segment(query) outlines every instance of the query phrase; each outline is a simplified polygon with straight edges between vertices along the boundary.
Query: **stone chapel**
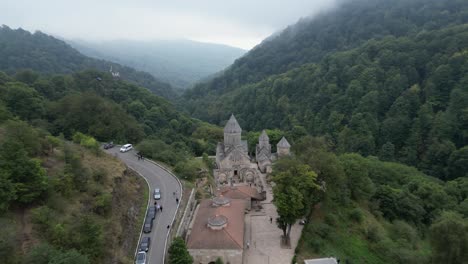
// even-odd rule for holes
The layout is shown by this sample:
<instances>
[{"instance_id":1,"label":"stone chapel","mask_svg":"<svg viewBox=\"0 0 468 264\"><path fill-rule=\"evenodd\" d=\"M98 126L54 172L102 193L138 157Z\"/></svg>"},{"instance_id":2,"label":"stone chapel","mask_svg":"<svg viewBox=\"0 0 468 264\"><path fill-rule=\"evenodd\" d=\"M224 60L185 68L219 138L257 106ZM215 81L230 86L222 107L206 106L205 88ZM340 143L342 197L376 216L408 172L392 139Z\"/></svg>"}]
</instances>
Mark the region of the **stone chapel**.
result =
<instances>
[{"instance_id":1,"label":"stone chapel","mask_svg":"<svg viewBox=\"0 0 468 264\"><path fill-rule=\"evenodd\" d=\"M231 116L224 128L224 142L219 142L216 151L216 167L214 173L215 178L219 184L228 183L257 183L259 171L263 173L271 173L271 163L279 157L290 155L290 145L284 136L277 145L278 153L272 153L268 135L264 129L259 137L259 141L256 147L256 163L254 163L248 153L248 145L246 140L241 140L242 130L234 115Z\"/></svg>"}]
</instances>

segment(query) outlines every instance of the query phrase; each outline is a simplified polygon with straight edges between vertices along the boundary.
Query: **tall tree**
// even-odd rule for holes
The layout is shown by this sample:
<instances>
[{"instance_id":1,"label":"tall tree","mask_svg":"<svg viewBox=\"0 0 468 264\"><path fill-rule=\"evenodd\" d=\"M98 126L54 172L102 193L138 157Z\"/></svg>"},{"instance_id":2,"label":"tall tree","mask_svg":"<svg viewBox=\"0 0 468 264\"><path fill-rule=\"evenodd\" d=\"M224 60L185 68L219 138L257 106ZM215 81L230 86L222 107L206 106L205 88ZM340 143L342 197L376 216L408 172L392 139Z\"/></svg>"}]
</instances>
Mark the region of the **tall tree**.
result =
<instances>
[{"instance_id":1,"label":"tall tree","mask_svg":"<svg viewBox=\"0 0 468 264\"><path fill-rule=\"evenodd\" d=\"M184 241L181 237L176 237L173 241L168 251L169 255L169 264L192 264L193 262L193 258L189 253L187 249L186 245Z\"/></svg>"},{"instance_id":2,"label":"tall tree","mask_svg":"<svg viewBox=\"0 0 468 264\"><path fill-rule=\"evenodd\" d=\"M275 172L272 179L275 183L273 190L274 199L273 202L277 208L277 211L279 216L277 220L278 227L283 231L283 244L290 246L290 234L292 225L299 219L305 215L313 201L312 192L317 189L316 180L317 176L308 165L301 164L300 162L291 158L285 158L287 159L279 160L275 166Z\"/></svg>"},{"instance_id":3,"label":"tall tree","mask_svg":"<svg viewBox=\"0 0 468 264\"><path fill-rule=\"evenodd\" d=\"M433 248L433 263L441 263L454 264L465 263L468 258L468 221L455 212L443 212L441 216L434 222L430 229L431 233L431 244Z\"/></svg>"}]
</instances>

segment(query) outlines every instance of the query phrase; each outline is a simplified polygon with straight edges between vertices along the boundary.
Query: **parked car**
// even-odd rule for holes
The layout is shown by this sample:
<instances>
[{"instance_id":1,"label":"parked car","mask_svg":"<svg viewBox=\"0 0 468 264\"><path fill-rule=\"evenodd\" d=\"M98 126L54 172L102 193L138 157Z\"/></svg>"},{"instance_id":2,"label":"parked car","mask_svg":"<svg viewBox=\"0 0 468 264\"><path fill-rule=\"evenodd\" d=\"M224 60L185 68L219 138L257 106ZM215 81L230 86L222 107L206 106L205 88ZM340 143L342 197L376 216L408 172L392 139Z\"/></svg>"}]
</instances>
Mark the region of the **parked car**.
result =
<instances>
[{"instance_id":1,"label":"parked car","mask_svg":"<svg viewBox=\"0 0 468 264\"><path fill-rule=\"evenodd\" d=\"M138 252L136 257L135 264L144 264L148 263L146 261L146 253L145 251L141 251L139 252Z\"/></svg>"},{"instance_id":2,"label":"parked car","mask_svg":"<svg viewBox=\"0 0 468 264\"><path fill-rule=\"evenodd\" d=\"M150 247L150 243L151 241L150 237L143 237L140 243L140 251L144 251L146 252L148 251Z\"/></svg>"},{"instance_id":3,"label":"parked car","mask_svg":"<svg viewBox=\"0 0 468 264\"><path fill-rule=\"evenodd\" d=\"M161 199L161 193L159 188L155 188L157 189L154 189L154 199L157 200Z\"/></svg>"},{"instance_id":4,"label":"parked car","mask_svg":"<svg viewBox=\"0 0 468 264\"><path fill-rule=\"evenodd\" d=\"M153 225L153 219L150 217L146 217L144 224L143 231L145 233L150 233L152 229Z\"/></svg>"},{"instance_id":5,"label":"parked car","mask_svg":"<svg viewBox=\"0 0 468 264\"><path fill-rule=\"evenodd\" d=\"M127 144L123 145L120 149L120 152L126 152L132 149L133 149L133 148L132 144Z\"/></svg>"},{"instance_id":6,"label":"parked car","mask_svg":"<svg viewBox=\"0 0 468 264\"><path fill-rule=\"evenodd\" d=\"M150 206L148 210L147 217L148 218L155 219L156 213L157 210L156 210L155 206Z\"/></svg>"},{"instance_id":7,"label":"parked car","mask_svg":"<svg viewBox=\"0 0 468 264\"><path fill-rule=\"evenodd\" d=\"M103 147L105 149L109 149L114 147L114 146L113 142L107 142L109 143L105 143Z\"/></svg>"}]
</instances>

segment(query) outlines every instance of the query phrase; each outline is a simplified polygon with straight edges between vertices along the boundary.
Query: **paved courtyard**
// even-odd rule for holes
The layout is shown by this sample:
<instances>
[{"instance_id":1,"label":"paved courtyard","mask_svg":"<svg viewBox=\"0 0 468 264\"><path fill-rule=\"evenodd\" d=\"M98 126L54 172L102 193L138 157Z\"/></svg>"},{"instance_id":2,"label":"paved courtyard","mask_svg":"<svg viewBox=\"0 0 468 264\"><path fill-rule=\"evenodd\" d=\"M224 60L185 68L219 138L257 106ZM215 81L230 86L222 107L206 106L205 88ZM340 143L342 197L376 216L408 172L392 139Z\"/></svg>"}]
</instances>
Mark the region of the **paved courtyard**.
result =
<instances>
[{"instance_id":1,"label":"paved courtyard","mask_svg":"<svg viewBox=\"0 0 468 264\"><path fill-rule=\"evenodd\" d=\"M276 225L275 221L277 215L275 206L271 203L272 199L272 191L271 186L266 185L267 199L262 202L263 210L259 212L252 211L246 215L246 236L245 243L249 242L250 244L249 249L245 246L243 264L290 264L294 255L294 250L296 247L302 231L303 226L297 224L292 227L291 234L291 248L289 249L281 248L280 243L282 232ZM262 174L262 181L265 185L265 176ZM270 217L274 218L271 224L270 222Z\"/></svg>"}]
</instances>

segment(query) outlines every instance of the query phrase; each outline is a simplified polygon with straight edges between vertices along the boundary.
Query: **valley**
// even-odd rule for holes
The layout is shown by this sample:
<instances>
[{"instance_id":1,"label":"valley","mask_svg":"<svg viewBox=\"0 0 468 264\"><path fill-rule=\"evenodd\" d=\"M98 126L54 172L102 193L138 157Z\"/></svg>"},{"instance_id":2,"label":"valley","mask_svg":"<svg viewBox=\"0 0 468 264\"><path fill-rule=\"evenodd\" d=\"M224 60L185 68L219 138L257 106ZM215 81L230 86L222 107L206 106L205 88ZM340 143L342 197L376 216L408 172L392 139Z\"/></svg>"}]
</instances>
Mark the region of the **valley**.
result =
<instances>
[{"instance_id":1,"label":"valley","mask_svg":"<svg viewBox=\"0 0 468 264\"><path fill-rule=\"evenodd\" d=\"M282 3L271 2L175 3L115 3L111 5L76 3L73 12L47 0L26 20L17 13L25 3L5 4L0 0L0 7L8 11L0 31L0 261L5 264L34 263L44 264L137 263L200 264L379 263L468 263L468 2L463 0L381 0L331 1L326 5L319 1ZM64 19L60 14L77 15L80 20Z\"/></svg>"}]
</instances>

